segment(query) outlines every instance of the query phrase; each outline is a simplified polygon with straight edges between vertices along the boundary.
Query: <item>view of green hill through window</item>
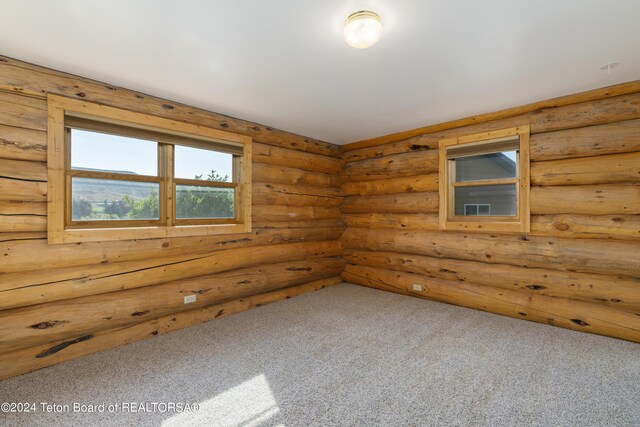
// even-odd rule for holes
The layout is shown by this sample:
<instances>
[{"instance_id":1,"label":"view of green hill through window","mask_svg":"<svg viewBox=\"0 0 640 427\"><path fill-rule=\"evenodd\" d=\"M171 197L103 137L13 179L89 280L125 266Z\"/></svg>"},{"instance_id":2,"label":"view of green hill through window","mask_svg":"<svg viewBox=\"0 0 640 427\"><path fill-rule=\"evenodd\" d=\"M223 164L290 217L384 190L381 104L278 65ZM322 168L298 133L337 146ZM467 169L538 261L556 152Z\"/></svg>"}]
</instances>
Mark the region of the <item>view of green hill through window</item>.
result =
<instances>
[{"instance_id":1,"label":"view of green hill through window","mask_svg":"<svg viewBox=\"0 0 640 427\"><path fill-rule=\"evenodd\" d=\"M159 187L158 183L100 179L80 178L74 177L72 181L72 214L73 220L87 221L94 220L117 220L158 219L160 207L159 198ZM176 217L184 219L189 218L234 218L234 192L232 188L221 188L192 185L178 185L176 189ZM220 175L213 171L205 177L196 174L195 180L225 182L230 178L226 175Z\"/></svg>"}]
</instances>

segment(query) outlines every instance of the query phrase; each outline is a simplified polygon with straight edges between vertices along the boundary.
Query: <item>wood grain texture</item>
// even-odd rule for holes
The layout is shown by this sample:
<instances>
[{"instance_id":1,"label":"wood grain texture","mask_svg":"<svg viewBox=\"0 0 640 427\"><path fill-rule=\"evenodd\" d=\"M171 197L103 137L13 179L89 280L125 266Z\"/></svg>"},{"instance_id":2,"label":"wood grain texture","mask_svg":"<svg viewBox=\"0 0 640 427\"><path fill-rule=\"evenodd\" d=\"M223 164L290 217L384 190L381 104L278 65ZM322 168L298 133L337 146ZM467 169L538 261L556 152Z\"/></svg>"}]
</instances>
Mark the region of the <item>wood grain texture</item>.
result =
<instances>
[{"instance_id":1,"label":"wood grain texture","mask_svg":"<svg viewBox=\"0 0 640 427\"><path fill-rule=\"evenodd\" d=\"M640 150L638 152L587 157L537 162L531 163L531 179L532 185L543 186L574 185L600 184L640 182Z\"/></svg>"},{"instance_id":2,"label":"wood grain texture","mask_svg":"<svg viewBox=\"0 0 640 427\"><path fill-rule=\"evenodd\" d=\"M278 263L224 273L166 282L156 286L106 293L10 310L0 311L0 333L3 337L0 347L0 354L35 346L56 340L63 340L112 328L130 325L146 320L274 290L285 287L340 275L344 267L344 261L336 258ZM196 295L197 301L191 304L184 304L185 295ZM69 305L73 305L75 310L68 310Z\"/></svg>"},{"instance_id":3,"label":"wood grain texture","mask_svg":"<svg viewBox=\"0 0 640 427\"><path fill-rule=\"evenodd\" d=\"M0 158L33 161L46 161L46 132L5 125L0 125Z\"/></svg>"},{"instance_id":4,"label":"wood grain texture","mask_svg":"<svg viewBox=\"0 0 640 427\"><path fill-rule=\"evenodd\" d=\"M112 265L93 265L81 268L76 267L47 270L47 274L37 273L28 276L16 274L6 274L0 289L1 300L0 309L6 309L105 293L161 284L167 281L184 279L236 269L286 261L306 260L339 256L341 249L339 244L335 241L314 242L252 247L176 257L123 262Z\"/></svg>"},{"instance_id":5,"label":"wood grain texture","mask_svg":"<svg viewBox=\"0 0 640 427\"><path fill-rule=\"evenodd\" d=\"M630 240L640 240L640 215L585 215L565 214L563 215L533 215L531 219L531 235L540 236L550 236L572 238ZM346 226L376 229L388 229L424 231L431 231L438 230L438 214L403 214L369 213L367 214L343 214L342 219Z\"/></svg>"},{"instance_id":6,"label":"wood grain texture","mask_svg":"<svg viewBox=\"0 0 640 427\"><path fill-rule=\"evenodd\" d=\"M630 120L602 125L593 126L549 132L533 135L531 139L531 160L540 161L582 157L590 157L611 154L640 152L640 120Z\"/></svg>"},{"instance_id":7,"label":"wood grain texture","mask_svg":"<svg viewBox=\"0 0 640 427\"><path fill-rule=\"evenodd\" d=\"M342 185L343 194L347 196L358 195L356 196L402 193L425 192L434 191L438 190L438 174L427 174L425 175L419 175L369 181L353 181L347 182Z\"/></svg>"},{"instance_id":8,"label":"wood grain texture","mask_svg":"<svg viewBox=\"0 0 640 427\"><path fill-rule=\"evenodd\" d=\"M3 330L0 351L14 354L9 358L0 354L0 376L7 377L142 338L209 319L336 283L344 265L339 238L344 229L338 206L342 201L341 150L338 146L79 77L0 57L0 295L0 314ZM47 245L47 186L55 184L47 177L47 150L58 149L47 142L47 121L62 120L45 107L48 95L60 95L79 102L79 108L90 108L143 117L151 123L171 123L172 129L213 128L211 132L228 131L236 138L253 137L253 152L246 156L255 173L253 186L239 182L239 196L244 200L255 199L243 210L256 224L250 231L229 234L148 238L54 245ZM195 291L198 298L196 305L184 305L183 294ZM20 360L11 348L24 355ZM49 161L49 168L61 167Z\"/></svg>"},{"instance_id":9,"label":"wood grain texture","mask_svg":"<svg viewBox=\"0 0 640 427\"><path fill-rule=\"evenodd\" d=\"M640 184L636 183L628 184L614 184L592 185L531 187L531 214L569 214L592 215L619 215L640 214Z\"/></svg>"},{"instance_id":10,"label":"wood grain texture","mask_svg":"<svg viewBox=\"0 0 640 427\"><path fill-rule=\"evenodd\" d=\"M534 215L532 218L532 232L536 235L577 238L602 239L640 240L640 215L577 215L573 214L569 215L564 215Z\"/></svg>"},{"instance_id":11,"label":"wood grain texture","mask_svg":"<svg viewBox=\"0 0 640 427\"><path fill-rule=\"evenodd\" d=\"M344 257L348 263L358 265L420 274L425 276L461 282L468 282L507 289L516 290L534 295L542 295L604 304L638 310L640 306L640 279L611 275L606 275L560 271L542 268L531 268L464 260L447 259L404 253L355 250L345 250Z\"/></svg>"},{"instance_id":12,"label":"wood grain texture","mask_svg":"<svg viewBox=\"0 0 640 427\"><path fill-rule=\"evenodd\" d=\"M438 209L438 192L425 192L423 193L402 193L386 195L360 196L349 196L344 198L340 207L341 212L346 214L359 213L435 213Z\"/></svg>"},{"instance_id":13,"label":"wood grain texture","mask_svg":"<svg viewBox=\"0 0 640 427\"><path fill-rule=\"evenodd\" d=\"M348 227L342 236L341 240L345 248L352 249L407 253L450 259L457 259L499 264L552 269L556 270L602 274L614 274L636 277L640 276L640 258L638 254L636 242L583 240L578 244L572 239L518 235L501 235L482 233L437 232L419 231L374 230Z\"/></svg>"},{"instance_id":14,"label":"wood grain texture","mask_svg":"<svg viewBox=\"0 0 640 427\"><path fill-rule=\"evenodd\" d=\"M346 162L342 188L346 195L342 218L347 228L341 238L345 257L350 263L342 277L347 281L411 295L412 279L424 284L426 291L422 296L442 301L589 332L637 340L637 312L640 277L640 196L638 192L640 175L640 80L632 83L413 130L344 146L342 159ZM420 162L421 158L433 159L440 140L458 138L530 125L531 188L530 195L530 232L515 232L502 227L489 233L479 219L477 227L447 231L438 231L439 216L433 205L418 200L411 179L437 173ZM395 207L407 203L409 208Z\"/></svg>"},{"instance_id":15,"label":"wood grain texture","mask_svg":"<svg viewBox=\"0 0 640 427\"><path fill-rule=\"evenodd\" d=\"M340 277L326 278L299 285L212 305L197 309L164 316L156 319L148 320L129 326L106 330L65 340L56 341L18 351L0 355L0 380L29 372L104 350L171 332L200 323L248 310L252 308L289 298L335 285L341 281Z\"/></svg>"}]
</instances>

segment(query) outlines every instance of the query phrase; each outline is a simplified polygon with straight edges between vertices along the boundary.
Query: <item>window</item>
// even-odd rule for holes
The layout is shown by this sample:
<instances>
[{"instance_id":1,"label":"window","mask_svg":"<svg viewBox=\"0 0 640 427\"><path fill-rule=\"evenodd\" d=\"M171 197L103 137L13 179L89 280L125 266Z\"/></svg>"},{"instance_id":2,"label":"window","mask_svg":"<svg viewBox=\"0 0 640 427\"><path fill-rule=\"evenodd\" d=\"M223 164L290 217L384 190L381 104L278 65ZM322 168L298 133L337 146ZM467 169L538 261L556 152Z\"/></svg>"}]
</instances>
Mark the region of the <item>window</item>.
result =
<instances>
[{"instance_id":1,"label":"window","mask_svg":"<svg viewBox=\"0 0 640 427\"><path fill-rule=\"evenodd\" d=\"M521 127L443 140L439 142L440 206L440 229L463 230L476 230L514 232L530 232L529 215L529 125Z\"/></svg>"},{"instance_id":2,"label":"window","mask_svg":"<svg viewBox=\"0 0 640 427\"><path fill-rule=\"evenodd\" d=\"M49 96L49 178L48 231L50 243L169 237L246 232L251 231L251 172L250 167L251 139L245 136L147 115L55 96Z\"/></svg>"}]
</instances>

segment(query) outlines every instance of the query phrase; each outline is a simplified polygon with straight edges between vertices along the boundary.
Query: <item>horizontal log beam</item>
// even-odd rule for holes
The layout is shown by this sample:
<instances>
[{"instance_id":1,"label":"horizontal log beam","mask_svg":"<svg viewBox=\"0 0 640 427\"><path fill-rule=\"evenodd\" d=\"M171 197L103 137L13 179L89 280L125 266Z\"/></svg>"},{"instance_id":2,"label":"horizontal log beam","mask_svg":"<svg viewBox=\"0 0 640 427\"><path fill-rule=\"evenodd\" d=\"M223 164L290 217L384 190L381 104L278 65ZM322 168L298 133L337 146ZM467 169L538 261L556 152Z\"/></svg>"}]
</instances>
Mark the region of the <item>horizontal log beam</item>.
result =
<instances>
[{"instance_id":1,"label":"horizontal log beam","mask_svg":"<svg viewBox=\"0 0 640 427\"><path fill-rule=\"evenodd\" d=\"M385 228L401 230L416 230L430 231L439 229L439 219L437 214L424 214L420 213L414 214L373 213L365 214L346 214L341 217L347 227L357 227L375 229Z\"/></svg>"},{"instance_id":2,"label":"horizontal log beam","mask_svg":"<svg viewBox=\"0 0 640 427\"><path fill-rule=\"evenodd\" d=\"M258 222L300 221L309 220L334 219L340 218L341 214L340 209L336 207L297 206L277 205L254 205L252 208L252 215L253 221Z\"/></svg>"},{"instance_id":3,"label":"horizontal log beam","mask_svg":"<svg viewBox=\"0 0 640 427\"><path fill-rule=\"evenodd\" d=\"M401 176L424 174L437 173L438 169L438 155L437 150L428 150L424 151L404 153L381 158L375 158L346 163L342 171L342 175L351 177L352 180L370 180L391 178Z\"/></svg>"},{"instance_id":4,"label":"horizontal log beam","mask_svg":"<svg viewBox=\"0 0 640 427\"><path fill-rule=\"evenodd\" d=\"M534 295L544 295L552 297L573 299L632 309L640 310L640 279L596 274L565 272L540 268L530 268L471 261L439 258L405 253L346 250L343 256L351 264L420 274L425 276L461 282L467 282L506 289L513 289Z\"/></svg>"},{"instance_id":5,"label":"horizontal log beam","mask_svg":"<svg viewBox=\"0 0 640 427\"><path fill-rule=\"evenodd\" d=\"M433 300L522 319L580 331L615 337L640 343L640 318L639 313L608 306L526 293L470 283L433 278L416 274L352 265L348 265L342 277L345 281L375 288ZM413 284L422 285L422 291L411 291Z\"/></svg>"},{"instance_id":6,"label":"horizontal log beam","mask_svg":"<svg viewBox=\"0 0 640 427\"><path fill-rule=\"evenodd\" d=\"M365 213L434 213L438 211L438 201L439 197L437 192L425 192L423 193L402 193L386 195L364 196L349 196L344 198L340 206L341 212L346 214Z\"/></svg>"},{"instance_id":7,"label":"horizontal log beam","mask_svg":"<svg viewBox=\"0 0 640 427\"><path fill-rule=\"evenodd\" d=\"M196 255L215 251L255 246L330 240L338 239L342 232L342 227L332 228L266 229L255 229L250 233L244 233L225 235L163 239L147 239L124 241L98 242L90 242L68 245L48 245L46 239L0 242L0 273L9 273L19 276L27 272L31 275L36 275L53 269L69 267L78 267L96 264L103 265L128 261L189 255ZM0 274L0 286L10 280L6 274ZM58 280L52 276L51 281Z\"/></svg>"},{"instance_id":8,"label":"horizontal log beam","mask_svg":"<svg viewBox=\"0 0 640 427\"><path fill-rule=\"evenodd\" d=\"M183 279L269 263L338 256L342 251L337 241L325 241L262 246L167 258L156 258L148 260L123 262L112 265L92 265L79 268L65 268L45 271L27 275L7 275L0 288L0 310L99 294L159 284L167 281Z\"/></svg>"},{"instance_id":9,"label":"horizontal log beam","mask_svg":"<svg viewBox=\"0 0 640 427\"><path fill-rule=\"evenodd\" d=\"M635 120L615 121L611 123L596 125L587 121L582 122L582 126L563 130L531 134L530 145L530 155L532 161L539 161L568 158L632 152L640 150L640 119ZM425 134L382 145L350 150L348 145L344 147L343 158L346 162L350 162L372 158L390 156L396 154L437 148L439 140L477 133L508 128L527 123L514 118L491 123L462 127L441 132ZM588 109L583 112L588 113Z\"/></svg>"},{"instance_id":10,"label":"horizontal log beam","mask_svg":"<svg viewBox=\"0 0 640 427\"><path fill-rule=\"evenodd\" d=\"M47 106L45 100L19 94L4 92L0 90L0 111L3 111L0 115L0 125L17 127L39 131L47 131Z\"/></svg>"},{"instance_id":11,"label":"horizontal log beam","mask_svg":"<svg viewBox=\"0 0 640 427\"><path fill-rule=\"evenodd\" d=\"M626 153L640 151L640 120L630 120L602 125L584 127L532 135L530 142L530 157L532 161L543 161L570 158L588 157L611 154Z\"/></svg>"},{"instance_id":12,"label":"horizontal log beam","mask_svg":"<svg viewBox=\"0 0 640 427\"><path fill-rule=\"evenodd\" d=\"M421 192L438 191L438 174L429 174L425 175L420 175L368 181L350 181L342 185L343 194L348 196L355 195L359 196L370 195L377 195L399 193L406 193Z\"/></svg>"},{"instance_id":13,"label":"horizontal log beam","mask_svg":"<svg viewBox=\"0 0 640 427\"><path fill-rule=\"evenodd\" d=\"M640 182L640 150L639 152L567 159L531 163L531 185L542 186L578 185Z\"/></svg>"},{"instance_id":14,"label":"horizontal log beam","mask_svg":"<svg viewBox=\"0 0 640 427\"><path fill-rule=\"evenodd\" d=\"M46 203L47 195L47 183L38 181L28 181L19 179L5 178L0 176L0 201L38 202L42 203Z\"/></svg>"},{"instance_id":15,"label":"horizontal log beam","mask_svg":"<svg viewBox=\"0 0 640 427\"><path fill-rule=\"evenodd\" d=\"M47 149L46 132L5 125L0 125L0 158L31 161L39 161L43 162L47 160Z\"/></svg>"},{"instance_id":16,"label":"horizontal log beam","mask_svg":"<svg viewBox=\"0 0 640 427\"><path fill-rule=\"evenodd\" d=\"M530 191L530 209L532 214L568 214L591 215L621 215L640 214L640 184L603 184L598 185L557 186L543 187L532 187Z\"/></svg>"},{"instance_id":17,"label":"horizontal log beam","mask_svg":"<svg viewBox=\"0 0 640 427\"><path fill-rule=\"evenodd\" d=\"M253 163L252 168L253 180L254 184L259 182L266 183L301 185L328 188L339 188L342 180L336 175L312 172L307 171L300 169L291 167L277 166L264 163Z\"/></svg>"},{"instance_id":18,"label":"horizontal log beam","mask_svg":"<svg viewBox=\"0 0 640 427\"><path fill-rule=\"evenodd\" d=\"M309 206L334 207L340 204L342 200L342 194L340 189L336 188L328 188L308 186L282 184L262 183L253 183L252 188L253 195L252 201L256 204L264 204L271 205L275 204L295 206Z\"/></svg>"},{"instance_id":19,"label":"horizontal log beam","mask_svg":"<svg viewBox=\"0 0 640 427\"><path fill-rule=\"evenodd\" d=\"M534 235L563 237L568 238L606 239L627 240L640 240L640 215L534 215L531 219L531 230Z\"/></svg>"},{"instance_id":20,"label":"horizontal log beam","mask_svg":"<svg viewBox=\"0 0 640 427\"><path fill-rule=\"evenodd\" d=\"M312 172L331 174L338 174L341 170L344 162L340 159L311 153L307 153L291 149L283 148L254 142L252 145L252 158L254 163L263 163L277 166L281 166L300 169Z\"/></svg>"},{"instance_id":21,"label":"horizontal log beam","mask_svg":"<svg viewBox=\"0 0 640 427\"><path fill-rule=\"evenodd\" d=\"M583 272L608 275L612 273L634 277L640 276L640 259L637 255L637 246L636 242L591 240L586 239L577 244L574 239L520 235L505 235L432 231L401 231L386 229L368 229L347 227L341 238L341 242L346 249L352 249L407 253L436 257L529 267L533 267L575 272Z\"/></svg>"},{"instance_id":22,"label":"horizontal log beam","mask_svg":"<svg viewBox=\"0 0 640 427\"><path fill-rule=\"evenodd\" d=\"M531 235L538 236L549 236L569 238L608 239L625 240L640 240L640 215L579 215L565 214L563 215L532 215L531 220ZM369 213L367 214L344 214L342 218L346 226L377 229L381 228L403 230L424 231L439 230L438 214L397 214Z\"/></svg>"}]
</instances>

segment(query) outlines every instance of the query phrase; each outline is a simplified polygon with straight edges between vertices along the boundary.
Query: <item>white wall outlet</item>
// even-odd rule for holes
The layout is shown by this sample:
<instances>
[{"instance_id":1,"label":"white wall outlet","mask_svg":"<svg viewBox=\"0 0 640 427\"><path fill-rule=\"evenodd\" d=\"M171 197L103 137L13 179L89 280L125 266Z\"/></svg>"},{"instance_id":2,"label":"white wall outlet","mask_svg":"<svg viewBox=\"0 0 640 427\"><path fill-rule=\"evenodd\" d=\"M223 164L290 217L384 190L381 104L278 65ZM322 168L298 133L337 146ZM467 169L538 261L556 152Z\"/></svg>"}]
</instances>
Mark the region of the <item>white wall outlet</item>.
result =
<instances>
[{"instance_id":1,"label":"white wall outlet","mask_svg":"<svg viewBox=\"0 0 640 427\"><path fill-rule=\"evenodd\" d=\"M418 291L418 292L422 291L422 285L417 284L413 284L412 287L413 291Z\"/></svg>"},{"instance_id":2,"label":"white wall outlet","mask_svg":"<svg viewBox=\"0 0 640 427\"><path fill-rule=\"evenodd\" d=\"M188 295L184 297L184 304L188 304L196 302L197 297L196 296L195 294L191 295Z\"/></svg>"}]
</instances>

